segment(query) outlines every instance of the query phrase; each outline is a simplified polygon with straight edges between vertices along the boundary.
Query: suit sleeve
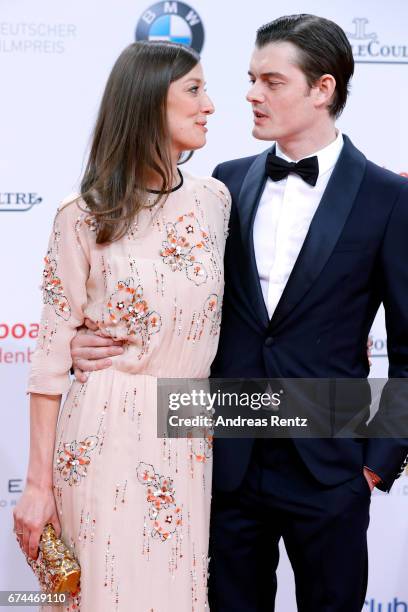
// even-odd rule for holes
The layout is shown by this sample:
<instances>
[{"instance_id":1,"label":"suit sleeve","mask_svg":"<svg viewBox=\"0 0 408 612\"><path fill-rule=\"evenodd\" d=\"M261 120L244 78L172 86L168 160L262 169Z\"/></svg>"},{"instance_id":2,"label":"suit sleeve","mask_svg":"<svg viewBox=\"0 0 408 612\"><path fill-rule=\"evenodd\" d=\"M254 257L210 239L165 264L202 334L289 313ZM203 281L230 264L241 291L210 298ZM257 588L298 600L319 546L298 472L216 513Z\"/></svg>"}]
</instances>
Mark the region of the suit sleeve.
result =
<instances>
[{"instance_id":1,"label":"suit sleeve","mask_svg":"<svg viewBox=\"0 0 408 612\"><path fill-rule=\"evenodd\" d=\"M384 482L379 488L389 491L394 480L399 477L407 464L408 438L397 437L407 435L408 409L408 183L402 189L395 204L385 234L381 254L381 264L383 284L383 301L385 312L389 366L389 379L382 394L379 412L373 420L386 437L369 439L366 448L365 464L382 478Z\"/></svg>"},{"instance_id":2,"label":"suit sleeve","mask_svg":"<svg viewBox=\"0 0 408 612\"><path fill-rule=\"evenodd\" d=\"M81 221L86 214L80 210L76 202L68 202L58 210L54 221L44 262L42 285L43 306L38 339L32 360L27 392L59 395L67 392L70 385L69 371L72 364L70 350L70 343L78 327L83 324L87 296L86 287L90 266L89 261L88 226Z\"/></svg>"}]
</instances>

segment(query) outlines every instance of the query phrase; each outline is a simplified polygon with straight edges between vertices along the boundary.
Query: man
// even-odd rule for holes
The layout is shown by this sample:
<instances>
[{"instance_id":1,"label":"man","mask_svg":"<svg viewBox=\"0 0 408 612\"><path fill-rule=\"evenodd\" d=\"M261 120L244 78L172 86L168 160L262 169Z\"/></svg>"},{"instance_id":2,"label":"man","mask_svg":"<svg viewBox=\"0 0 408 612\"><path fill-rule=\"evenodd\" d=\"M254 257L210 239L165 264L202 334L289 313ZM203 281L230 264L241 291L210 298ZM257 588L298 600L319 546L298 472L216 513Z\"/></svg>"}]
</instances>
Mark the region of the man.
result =
<instances>
[{"instance_id":1,"label":"man","mask_svg":"<svg viewBox=\"0 0 408 612\"><path fill-rule=\"evenodd\" d=\"M406 303L408 284L408 181L370 163L335 126L335 120L344 107L354 66L351 47L344 32L335 23L309 14L279 18L259 29L249 71L252 86L247 96L254 113L253 136L277 144L259 155L219 164L213 174L229 187L233 203L225 258L226 280L220 345L211 375L217 378L365 378L369 370L366 348L368 334L381 301L386 313L390 378L408 377L408 310ZM211 528L210 607L212 612L261 612L274 610L279 541L282 536L295 574L298 609L302 612L358 612L364 603L367 580L367 532L371 489L376 486L387 492L405 464L408 447L405 440L381 439L336 439L248 440L217 439L214 448L214 483ZM77 367L89 368L80 358L92 356L79 338L72 354ZM112 349L102 349L94 355L105 358Z\"/></svg>"}]
</instances>

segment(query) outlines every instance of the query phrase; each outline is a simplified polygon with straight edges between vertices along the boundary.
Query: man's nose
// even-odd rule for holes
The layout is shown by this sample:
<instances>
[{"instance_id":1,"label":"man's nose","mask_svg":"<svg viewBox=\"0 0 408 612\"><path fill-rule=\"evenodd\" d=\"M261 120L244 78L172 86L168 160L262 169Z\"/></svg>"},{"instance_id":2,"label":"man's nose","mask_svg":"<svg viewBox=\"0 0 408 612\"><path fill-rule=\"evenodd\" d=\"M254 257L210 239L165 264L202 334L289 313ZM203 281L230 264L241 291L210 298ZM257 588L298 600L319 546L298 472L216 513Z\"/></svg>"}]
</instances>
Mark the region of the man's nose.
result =
<instances>
[{"instance_id":1,"label":"man's nose","mask_svg":"<svg viewBox=\"0 0 408 612\"><path fill-rule=\"evenodd\" d=\"M247 93L246 98L250 103L257 102L263 102L265 98L264 97L261 86L256 82L255 81Z\"/></svg>"}]
</instances>

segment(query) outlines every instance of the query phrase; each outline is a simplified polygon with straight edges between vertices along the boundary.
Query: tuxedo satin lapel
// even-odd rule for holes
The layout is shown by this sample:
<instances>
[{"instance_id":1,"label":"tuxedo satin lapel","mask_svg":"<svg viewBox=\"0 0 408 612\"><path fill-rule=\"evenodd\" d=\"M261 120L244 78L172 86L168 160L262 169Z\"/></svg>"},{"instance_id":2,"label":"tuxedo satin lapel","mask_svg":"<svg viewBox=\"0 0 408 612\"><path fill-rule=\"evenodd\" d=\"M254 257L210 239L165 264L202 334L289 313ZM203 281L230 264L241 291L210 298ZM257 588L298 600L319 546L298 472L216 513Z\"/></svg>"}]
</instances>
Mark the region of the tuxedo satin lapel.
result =
<instances>
[{"instance_id":1,"label":"tuxedo satin lapel","mask_svg":"<svg viewBox=\"0 0 408 612\"><path fill-rule=\"evenodd\" d=\"M266 306L264 301L257 268L253 240L253 228L255 216L261 195L263 191L266 180L265 169L266 158L268 153L275 150L275 145L272 148L265 151L258 156L250 167L242 184L238 199L238 210L243 244L248 254L250 264L249 269L248 288L249 298L259 321L263 326L267 327L269 323L269 318Z\"/></svg>"},{"instance_id":2,"label":"tuxedo satin lapel","mask_svg":"<svg viewBox=\"0 0 408 612\"><path fill-rule=\"evenodd\" d=\"M275 147L265 151L258 155L250 167L243 181L239 195L238 202L238 208L243 244L247 246L252 242L252 236L253 222L260 198L266 181L265 166L267 155L270 151L274 152Z\"/></svg>"},{"instance_id":3,"label":"tuxedo satin lapel","mask_svg":"<svg viewBox=\"0 0 408 612\"><path fill-rule=\"evenodd\" d=\"M317 279L331 254L340 236L359 190L366 166L366 159L362 153L355 148L347 137L343 135L344 139L343 148L310 226L297 260L270 323L270 331L274 330L288 315L302 299Z\"/></svg>"}]
</instances>

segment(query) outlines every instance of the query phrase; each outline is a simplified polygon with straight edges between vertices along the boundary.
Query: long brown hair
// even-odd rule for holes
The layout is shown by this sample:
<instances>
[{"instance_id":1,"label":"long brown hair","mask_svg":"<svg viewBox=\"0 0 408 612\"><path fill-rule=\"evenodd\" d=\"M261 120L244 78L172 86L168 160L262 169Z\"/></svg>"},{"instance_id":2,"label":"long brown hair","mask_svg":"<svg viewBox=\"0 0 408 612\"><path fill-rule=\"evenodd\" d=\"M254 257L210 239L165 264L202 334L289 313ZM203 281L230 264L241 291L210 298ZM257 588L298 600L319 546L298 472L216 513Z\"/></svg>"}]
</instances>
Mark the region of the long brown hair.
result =
<instances>
[{"instance_id":1,"label":"long brown hair","mask_svg":"<svg viewBox=\"0 0 408 612\"><path fill-rule=\"evenodd\" d=\"M162 185L156 201L160 200L171 187L173 178L166 110L167 95L170 84L188 73L200 60L199 56L193 49L174 43L160 42L137 42L130 45L121 53L111 72L106 85L95 126L89 157L81 184L81 195L97 220L96 242L100 244L117 240L123 236L137 213L146 203L147 180L153 170L161 177Z\"/></svg>"}]
</instances>

